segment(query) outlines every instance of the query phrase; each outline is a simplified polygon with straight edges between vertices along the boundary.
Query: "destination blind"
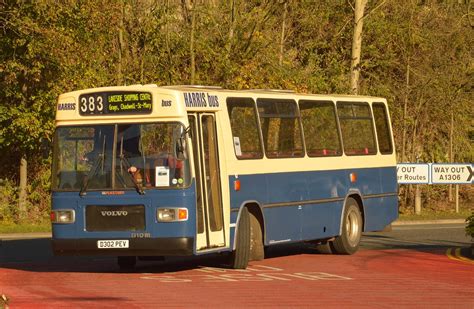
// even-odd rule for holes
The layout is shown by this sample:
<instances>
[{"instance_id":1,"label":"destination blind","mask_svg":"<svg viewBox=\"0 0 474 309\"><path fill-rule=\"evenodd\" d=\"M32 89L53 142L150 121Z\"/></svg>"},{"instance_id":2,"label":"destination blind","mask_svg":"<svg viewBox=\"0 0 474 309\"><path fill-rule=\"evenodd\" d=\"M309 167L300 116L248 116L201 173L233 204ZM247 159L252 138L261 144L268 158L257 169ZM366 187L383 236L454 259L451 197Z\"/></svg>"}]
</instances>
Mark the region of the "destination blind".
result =
<instances>
[{"instance_id":1,"label":"destination blind","mask_svg":"<svg viewBox=\"0 0 474 309\"><path fill-rule=\"evenodd\" d=\"M81 116L104 115L118 115L125 114L129 115L134 114L149 114L152 110L152 95L148 92L127 91L99 92L79 95L79 112Z\"/></svg>"}]
</instances>

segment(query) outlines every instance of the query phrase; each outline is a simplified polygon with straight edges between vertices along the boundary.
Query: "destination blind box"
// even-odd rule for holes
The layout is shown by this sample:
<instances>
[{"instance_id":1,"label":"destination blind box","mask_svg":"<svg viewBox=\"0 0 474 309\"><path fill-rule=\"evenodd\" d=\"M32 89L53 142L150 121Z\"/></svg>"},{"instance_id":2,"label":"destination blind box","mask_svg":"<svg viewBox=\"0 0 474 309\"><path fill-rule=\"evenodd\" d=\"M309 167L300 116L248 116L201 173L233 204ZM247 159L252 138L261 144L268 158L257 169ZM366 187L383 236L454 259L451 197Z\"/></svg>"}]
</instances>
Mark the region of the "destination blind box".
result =
<instances>
[{"instance_id":1,"label":"destination blind box","mask_svg":"<svg viewBox=\"0 0 474 309\"><path fill-rule=\"evenodd\" d=\"M128 91L112 91L108 92L97 92L79 95L79 114L82 116L106 115L108 114L115 115L126 114L124 115L141 114L150 114L152 110L152 95L150 92Z\"/></svg>"}]
</instances>

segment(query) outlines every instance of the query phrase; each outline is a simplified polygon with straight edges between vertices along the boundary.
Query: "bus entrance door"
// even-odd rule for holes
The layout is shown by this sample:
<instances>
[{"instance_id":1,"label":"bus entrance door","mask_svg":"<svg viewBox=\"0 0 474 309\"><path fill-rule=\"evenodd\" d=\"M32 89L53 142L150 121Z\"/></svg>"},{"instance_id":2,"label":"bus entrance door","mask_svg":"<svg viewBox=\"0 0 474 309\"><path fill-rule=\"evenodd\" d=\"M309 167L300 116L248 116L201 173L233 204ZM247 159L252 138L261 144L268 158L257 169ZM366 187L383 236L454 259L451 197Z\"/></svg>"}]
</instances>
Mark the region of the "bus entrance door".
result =
<instances>
[{"instance_id":1,"label":"bus entrance door","mask_svg":"<svg viewBox=\"0 0 474 309\"><path fill-rule=\"evenodd\" d=\"M206 113L193 113L188 115L191 129L196 187L197 227L196 247L197 251L206 250L225 246L221 185L216 126L214 114Z\"/></svg>"}]
</instances>

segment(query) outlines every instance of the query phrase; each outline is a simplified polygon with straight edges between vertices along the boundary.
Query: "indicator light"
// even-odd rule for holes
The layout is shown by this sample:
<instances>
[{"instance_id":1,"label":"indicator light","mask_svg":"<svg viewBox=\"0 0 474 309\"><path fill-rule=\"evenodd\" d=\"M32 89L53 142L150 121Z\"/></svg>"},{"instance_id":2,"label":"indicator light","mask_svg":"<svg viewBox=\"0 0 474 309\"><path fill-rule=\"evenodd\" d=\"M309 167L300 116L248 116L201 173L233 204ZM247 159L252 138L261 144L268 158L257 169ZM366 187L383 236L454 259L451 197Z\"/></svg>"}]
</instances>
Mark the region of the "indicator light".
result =
<instances>
[{"instance_id":1,"label":"indicator light","mask_svg":"<svg viewBox=\"0 0 474 309\"><path fill-rule=\"evenodd\" d=\"M183 221L188 219L188 213L186 208L180 208L178 211L178 218L181 222L182 219Z\"/></svg>"},{"instance_id":2,"label":"indicator light","mask_svg":"<svg viewBox=\"0 0 474 309\"><path fill-rule=\"evenodd\" d=\"M240 180L234 180L234 190L236 191L240 191L241 187L241 185Z\"/></svg>"},{"instance_id":3,"label":"indicator light","mask_svg":"<svg viewBox=\"0 0 474 309\"><path fill-rule=\"evenodd\" d=\"M158 208L157 211L157 220L160 222L170 222L187 221L188 219L188 209L186 208Z\"/></svg>"},{"instance_id":4,"label":"indicator light","mask_svg":"<svg viewBox=\"0 0 474 309\"><path fill-rule=\"evenodd\" d=\"M351 183L355 183L357 180L357 174L355 173L350 173L350 179Z\"/></svg>"}]
</instances>

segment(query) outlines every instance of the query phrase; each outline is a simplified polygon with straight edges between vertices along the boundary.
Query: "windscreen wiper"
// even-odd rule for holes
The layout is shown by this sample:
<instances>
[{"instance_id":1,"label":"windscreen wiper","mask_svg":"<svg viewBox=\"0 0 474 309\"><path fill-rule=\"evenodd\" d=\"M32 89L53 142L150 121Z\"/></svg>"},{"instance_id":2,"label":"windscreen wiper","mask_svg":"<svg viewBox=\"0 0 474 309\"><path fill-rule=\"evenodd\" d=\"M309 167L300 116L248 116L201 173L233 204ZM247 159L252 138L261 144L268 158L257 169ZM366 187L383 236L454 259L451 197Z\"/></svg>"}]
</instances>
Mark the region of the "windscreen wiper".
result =
<instances>
[{"instance_id":1,"label":"windscreen wiper","mask_svg":"<svg viewBox=\"0 0 474 309\"><path fill-rule=\"evenodd\" d=\"M106 143L105 136L104 134L103 146L102 149L102 153L99 154L97 159L90 171L83 179L83 183L80 190L79 195L83 197L86 193L90 178L91 178L95 175L96 175L100 165L103 171L105 152L105 147Z\"/></svg>"}]
</instances>

